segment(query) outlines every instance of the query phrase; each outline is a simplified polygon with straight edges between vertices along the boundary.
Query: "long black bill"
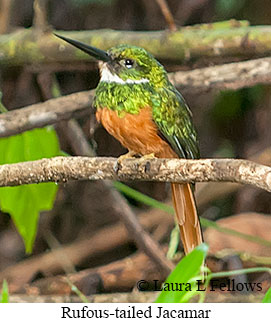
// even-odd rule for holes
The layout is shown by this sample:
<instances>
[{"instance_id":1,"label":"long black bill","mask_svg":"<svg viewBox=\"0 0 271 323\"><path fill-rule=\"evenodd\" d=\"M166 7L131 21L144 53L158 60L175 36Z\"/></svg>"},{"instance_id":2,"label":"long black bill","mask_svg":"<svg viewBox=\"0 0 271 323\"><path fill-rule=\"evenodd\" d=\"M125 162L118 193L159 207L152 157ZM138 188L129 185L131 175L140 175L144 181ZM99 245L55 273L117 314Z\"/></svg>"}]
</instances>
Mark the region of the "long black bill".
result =
<instances>
[{"instance_id":1,"label":"long black bill","mask_svg":"<svg viewBox=\"0 0 271 323\"><path fill-rule=\"evenodd\" d=\"M81 42L64 37L54 33L54 35L63 40L69 43L74 46L90 55L98 60L105 61L103 62L108 62L110 59L109 55L104 51L94 47L88 45Z\"/></svg>"}]
</instances>

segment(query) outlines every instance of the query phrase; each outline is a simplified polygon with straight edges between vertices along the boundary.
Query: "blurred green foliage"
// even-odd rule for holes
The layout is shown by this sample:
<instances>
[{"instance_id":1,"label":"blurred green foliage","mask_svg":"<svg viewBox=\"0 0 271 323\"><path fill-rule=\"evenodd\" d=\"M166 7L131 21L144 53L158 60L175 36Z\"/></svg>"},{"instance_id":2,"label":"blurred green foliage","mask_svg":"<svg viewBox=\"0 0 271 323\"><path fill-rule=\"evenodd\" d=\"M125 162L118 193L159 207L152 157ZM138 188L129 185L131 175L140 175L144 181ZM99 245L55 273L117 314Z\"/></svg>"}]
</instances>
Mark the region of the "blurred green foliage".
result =
<instances>
[{"instance_id":1,"label":"blurred green foliage","mask_svg":"<svg viewBox=\"0 0 271 323\"><path fill-rule=\"evenodd\" d=\"M18 231L24 240L26 252L31 252L37 229L37 225L40 211L50 210L53 206L58 186L54 183L43 183L41 184L24 185L13 187L4 187L0 188L0 207L3 212L9 213ZM5 153L0 154L0 164L7 164L19 162L35 160L47 157L47 158L61 155L57 136L55 130L51 127L40 129L36 129L17 135L0 139L0 151Z\"/></svg>"},{"instance_id":2,"label":"blurred green foliage","mask_svg":"<svg viewBox=\"0 0 271 323\"><path fill-rule=\"evenodd\" d=\"M218 16L224 18L222 19L227 19L238 13L245 5L246 4L246 0L216 0L215 5L216 12Z\"/></svg>"},{"instance_id":3,"label":"blurred green foliage","mask_svg":"<svg viewBox=\"0 0 271 323\"><path fill-rule=\"evenodd\" d=\"M239 91L224 91L226 92L221 92L219 96L216 99L213 110L212 111L213 118L215 118L217 122L220 122L226 120L231 120L241 115L242 111L242 101L243 97Z\"/></svg>"},{"instance_id":4,"label":"blurred green foliage","mask_svg":"<svg viewBox=\"0 0 271 323\"><path fill-rule=\"evenodd\" d=\"M216 139L218 146L212 155L215 157L233 158L242 156L242 152L240 152L240 147L243 147L243 143L247 140L248 133L246 127L249 116L251 116L250 111L253 111L263 99L265 91L264 86L258 85L251 88L246 88L236 91L223 91L216 97L212 108L209 115L209 121L212 127L217 133Z\"/></svg>"},{"instance_id":5,"label":"blurred green foliage","mask_svg":"<svg viewBox=\"0 0 271 323\"><path fill-rule=\"evenodd\" d=\"M224 91L219 94L216 98L211 114L214 121L218 123L222 123L226 121L229 122L233 120L244 116L247 111L254 108L256 103L262 99L263 93L263 85L258 85L251 88L246 88L236 91Z\"/></svg>"}]
</instances>

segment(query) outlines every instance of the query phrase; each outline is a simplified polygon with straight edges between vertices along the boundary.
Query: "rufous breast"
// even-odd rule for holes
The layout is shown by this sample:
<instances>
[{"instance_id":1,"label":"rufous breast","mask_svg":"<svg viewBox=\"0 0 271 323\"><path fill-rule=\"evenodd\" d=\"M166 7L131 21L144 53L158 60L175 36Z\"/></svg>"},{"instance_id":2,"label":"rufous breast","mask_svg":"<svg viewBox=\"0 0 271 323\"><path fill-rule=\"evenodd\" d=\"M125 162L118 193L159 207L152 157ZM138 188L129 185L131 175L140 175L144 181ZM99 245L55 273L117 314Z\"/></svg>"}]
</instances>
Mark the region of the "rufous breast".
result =
<instances>
[{"instance_id":1,"label":"rufous breast","mask_svg":"<svg viewBox=\"0 0 271 323\"><path fill-rule=\"evenodd\" d=\"M158 134L158 129L152 118L151 108L149 107L141 108L139 114L121 113L119 116L118 112L107 108L99 108L96 113L97 122L101 122L105 129L121 143L127 149L143 156L154 153L156 157L170 158L178 156L173 151L166 141L163 140Z\"/></svg>"}]
</instances>

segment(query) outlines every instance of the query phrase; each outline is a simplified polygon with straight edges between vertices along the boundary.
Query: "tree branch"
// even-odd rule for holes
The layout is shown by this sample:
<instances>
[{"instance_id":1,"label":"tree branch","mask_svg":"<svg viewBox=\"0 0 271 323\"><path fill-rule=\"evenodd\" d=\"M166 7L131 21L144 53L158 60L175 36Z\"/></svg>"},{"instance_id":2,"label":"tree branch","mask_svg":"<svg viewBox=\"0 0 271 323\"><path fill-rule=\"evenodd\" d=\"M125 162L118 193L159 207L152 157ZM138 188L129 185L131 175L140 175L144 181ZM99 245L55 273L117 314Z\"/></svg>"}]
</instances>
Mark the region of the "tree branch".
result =
<instances>
[{"instance_id":1,"label":"tree branch","mask_svg":"<svg viewBox=\"0 0 271 323\"><path fill-rule=\"evenodd\" d=\"M69 95L54 99L51 99L43 103L34 104L21 109L14 110L0 115L0 137L5 137L23 132L24 131L49 125L60 121L78 117L87 114L91 106L91 100L93 92L86 91Z\"/></svg>"},{"instance_id":2,"label":"tree branch","mask_svg":"<svg viewBox=\"0 0 271 323\"><path fill-rule=\"evenodd\" d=\"M165 182L176 182L180 183L195 182L206 182L211 181L218 182L233 182L251 185L271 192L271 168L247 160L229 159L205 159L195 160L173 159L128 159L119 164L115 158L107 158L97 157L93 158L85 157L55 157L48 159L43 159L34 161L2 165L0 167L0 187L35 183L50 182L66 182L72 180L98 180L102 179L121 180L141 180Z\"/></svg>"},{"instance_id":3,"label":"tree branch","mask_svg":"<svg viewBox=\"0 0 271 323\"><path fill-rule=\"evenodd\" d=\"M49 30L50 28L48 24L47 18L48 0L34 0L33 7L34 12L33 23L34 28L39 31L44 32Z\"/></svg>"},{"instance_id":4,"label":"tree branch","mask_svg":"<svg viewBox=\"0 0 271 323\"><path fill-rule=\"evenodd\" d=\"M248 21L238 21L232 20L228 21L184 27L175 32L161 31L123 31L105 29L86 31L60 31L63 35L70 38L74 38L105 50L113 46L125 43L144 47L160 60L170 60L185 64L199 60L203 60L213 62L218 59L220 62L226 60L262 57L271 54L271 26L249 26ZM9 38L0 35L0 54L1 52L0 64L12 66L25 65L59 63L70 63L74 64L84 61L94 61L91 57L72 47L48 33L36 39L34 32L29 28L9 34Z\"/></svg>"},{"instance_id":5,"label":"tree branch","mask_svg":"<svg viewBox=\"0 0 271 323\"><path fill-rule=\"evenodd\" d=\"M147 281L153 281L153 279L157 279L159 281L164 281L167 275L157 269L157 268L143 252L136 252L130 256L104 265L93 268L83 270L73 274L52 276L47 278L43 278L29 284L26 284L15 292L31 294L34 290L40 294L55 294L72 293L71 287L67 281L67 279L81 291L85 295L95 294L103 291L109 293L116 290L130 290L136 286L137 281L143 277ZM161 247L161 251L166 248Z\"/></svg>"},{"instance_id":6,"label":"tree branch","mask_svg":"<svg viewBox=\"0 0 271 323\"><path fill-rule=\"evenodd\" d=\"M234 63L198 69L191 71L182 71L169 74L169 78L176 87L180 89L183 94L194 94L209 91L216 91L232 89L234 90L259 84L271 84L271 57L243 62ZM92 103L93 95L94 91L84 91L58 98L49 100L43 103L34 104L30 106L16 110L11 111L0 115L0 138L20 133L27 130L52 124L60 121L78 117L83 115L90 114L90 110Z\"/></svg>"},{"instance_id":7,"label":"tree branch","mask_svg":"<svg viewBox=\"0 0 271 323\"><path fill-rule=\"evenodd\" d=\"M191 70L192 71L182 71L169 74L169 78L174 85L179 88L183 94L187 93L189 94L202 93L210 91L229 90L235 90L247 87L251 87L260 84L271 84L271 58L263 58L261 59L251 60L243 62L225 64Z\"/></svg>"},{"instance_id":8,"label":"tree branch","mask_svg":"<svg viewBox=\"0 0 271 323\"><path fill-rule=\"evenodd\" d=\"M0 34L5 34L9 32L11 19L13 4L14 6L14 0L1 0L0 3Z\"/></svg>"}]
</instances>

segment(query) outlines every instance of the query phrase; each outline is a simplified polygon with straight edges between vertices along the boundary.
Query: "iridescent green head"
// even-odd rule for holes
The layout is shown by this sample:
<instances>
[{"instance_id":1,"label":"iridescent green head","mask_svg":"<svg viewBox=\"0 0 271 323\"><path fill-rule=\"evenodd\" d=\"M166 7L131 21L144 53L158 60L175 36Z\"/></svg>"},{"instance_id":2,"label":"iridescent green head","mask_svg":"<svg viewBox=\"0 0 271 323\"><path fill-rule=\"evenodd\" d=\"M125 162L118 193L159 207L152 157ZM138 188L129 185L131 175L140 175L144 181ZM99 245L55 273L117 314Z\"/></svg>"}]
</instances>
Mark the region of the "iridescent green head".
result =
<instances>
[{"instance_id":1,"label":"iridescent green head","mask_svg":"<svg viewBox=\"0 0 271 323\"><path fill-rule=\"evenodd\" d=\"M106 52L96 48L71 39L61 36L55 35L68 42L74 46L82 50L100 61L101 82L106 82L122 84L128 84L149 83L154 86L161 86L168 81L166 72L162 65L149 53L144 49L136 46L124 45L113 47Z\"/></svg>"},{"instance_id":2,"label":"iridescent green head","mask_svg":"<svg viewBox=\"0 0 271 323\"><path fill-rule=\"evenodd\" d=\"M104 64L101 64L101 73L102 81L104 77L109 79L116 77L121 79L125 83L140 83L149 82L155 84L162 83L166 77L167 80L167 75L162 65L149 53L144 49L139 47L127 45L119 45L108 50L108 54L110 58L110 61Z\"/></svg>"}]
</instances>

